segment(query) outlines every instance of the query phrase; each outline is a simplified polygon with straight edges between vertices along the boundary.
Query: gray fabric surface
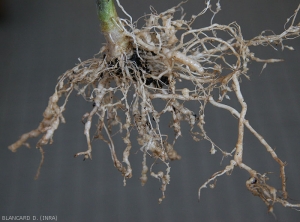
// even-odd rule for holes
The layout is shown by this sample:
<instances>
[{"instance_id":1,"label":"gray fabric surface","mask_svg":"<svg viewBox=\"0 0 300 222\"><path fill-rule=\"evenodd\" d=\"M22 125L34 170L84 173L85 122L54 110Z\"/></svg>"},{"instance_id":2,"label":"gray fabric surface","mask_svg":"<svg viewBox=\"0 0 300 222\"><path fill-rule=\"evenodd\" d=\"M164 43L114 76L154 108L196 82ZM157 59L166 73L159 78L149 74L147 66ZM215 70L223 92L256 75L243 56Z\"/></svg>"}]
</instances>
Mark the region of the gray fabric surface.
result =
<instances>
[{"instance_id":1,"label":"gray fabric surface","mask_svg":"<svg viewBox=\"0 0 300 222\"><path fill-rule=\"evenodd\" d=\"M54 144L45 147L45 160L39 180L33 180L40 159L40 153L34 147L36 139L29 140L33 149L22 147L14 154L6 148L22 134L37 127L49 97L53 92L57 77L78 62L77 58L88 59L98 52L104 40L100 32L94 1L67 0L63 1L11 0L5 2L5 15L0 22L0 124L0 216L22 215L26 216L57 215L59 221L252 221L274 221L261 200L249 193L244 184L250 175L237 167L231 175L219 178L215 189L203 189L201 202L196 201L198 188L215 172L222 169L229 161L225 159L220 167L221 156L220 152L213 156L209 154L210 146L205 142L195 143L186 131L185 135L179 139L176 146L182 159L171 164L171 182L166 191L166 198L161 205L156 204L160 194L160 183L155 179L149 178L148 182L143 188L139 181L142 157L137 144L133 147L131 157L133 168L133 178L127 180L127 186L123 187L123 179L118 171L114 168L107 145L99 141L94 141L93 160L84 161L80 158L72 158L75 153L87 149L80 117L92 107L80 97L72 96L65 112L66 124L61 124L54 137ZM299 98L300 54L300 39L289 41L296 51L265 49L261 47L255 50L257 56L283 58L286 62L275 64L269 64L260 76L261 64L253 63L249 72L252 81L244 79L242 85L242 91L248 104L247 118L277 152L278 156L288 163L286 170L290 198L300 202L300 130ZM258 35L262 30L270 29L277 33L281 32L286 19L292 14L299 4L297 0L282 1L258 0L246 1L221 1L222 10L217 16L214 22L226 24L235 21L240 25L245 39ZM209 134L219 146L229 151L234 147L237 133L236 125L237 121L227 112L208 107L206 127ZM246 135L244 161L260 172L275 172L269 176L273 184L279 185L279 168L270 156L248 131ZM179 3L181 1L151 1L121 0L122 4L132 16L134 20L148 12L150 4L159 12ZM285 208L277 204L274 208L278 221L300 221L300 212ZM183 6L188 15L195 14L204 8L204 0L191 0ZM209 16L197 20L193 27L200 27L208 24ZM119 143L121 151L124 145Z\"/></svg>"}]
</instances>

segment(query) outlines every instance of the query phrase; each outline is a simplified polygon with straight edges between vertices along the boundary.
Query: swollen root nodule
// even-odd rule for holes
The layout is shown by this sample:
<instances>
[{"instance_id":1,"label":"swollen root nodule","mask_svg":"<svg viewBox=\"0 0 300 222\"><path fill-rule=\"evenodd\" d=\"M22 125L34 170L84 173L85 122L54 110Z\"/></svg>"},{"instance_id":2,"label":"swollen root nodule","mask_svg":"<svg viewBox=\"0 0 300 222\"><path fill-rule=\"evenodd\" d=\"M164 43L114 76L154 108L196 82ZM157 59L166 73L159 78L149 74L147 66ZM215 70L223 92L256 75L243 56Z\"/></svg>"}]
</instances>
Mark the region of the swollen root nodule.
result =
<instances>
[{"instance_id":1,"label":"swollen root nodule","mask_svg":"<svg viewBox=\"0 0 300 222\"><path fill-rule=\"evenodd\" d=\"M37 144L42 154L42 159L38 171L38 175L44 158L43 146L53 142L52 137L61 122L65 122L63 115L70 94L75 91L92 104L92 109L83 115L82 120L87 143L87 150L76 154L75 158L82 155L84 159L92 159L92 145L91 140L95 138L105 141L109 147L113 163L123 176L125 185L126 179L132 177L133 170L130 163L131 143L132 139L136 139L143 153L141 179L142 186L146 183L149 175L161 181L162 196L159 203L165 198L165 190L170 181L170 162L182 158L174 148L176 140L182 134L181 129L182 120L188 122L190 126L190 133L194 140L208 140L212 146L211 151L212 155L218 150L225 156L232 157L230 164L220 171L212 175L199 189L199 199L201 189L209 186L214 187L217 177L231 173L236 165L250 173L250 179L246 182L246 186L251 193L261 198L272 212L274 203L278 202L287 207L299 209L300 205L287 202L285 163L281 161L274 151L264 139L250 124L246 118L247 106L241 90L240 80L248 75L248 63L254 61L266 64L282 61L278 59L260 59L251 52L250 46L268 45L272 47L279 45L282 49L293 50L291 46L285 45L285 40L300 37L300 23L295 25L295 19L300 7L300 5L289 19L285 25L285 31L279 34L265 35L264 31L258 36L249 40L243 39L241 27L235 22L225 25L213 23L213 17L222 9L218 1L215 11L208 0L206 7L197 15L188 20L180 12L182 3L159 14L151 7L151 14L144 15L145 24L139 29L117 0L118 5L130 19L122 19L117 16L112 0L105 1L97 0L99 15L102 31L105 36L107 43L95 57L79 64L59 77L54 94L50 97L48 105L44 112L43 119L38 128L22 135L20 139L8 148L14 152L22 145L28 145L27 140L32 137L41 137ZM209 103L218 109L224 109L230 112L238 121L238 138L232 152L224 151L212 141L205 131L205 107ZM245 130L249 130L261 143L279 165L280 169L281 185L280 191L267 184L267 175L259 173L243 162L243 142ZM161 131L160 119L164 113L171 113L171 122L170 127L175 134L174 138L171 142L167 133ZM211 23L206 27L199 28L192 27L193 21L208 11L213 12ZM121 134L125 147L122 159L116 155L116 148L112 136L117 133ZM238 110L223 103L223 98L229 98L229 93L232 100L236 98L240 105ZM185 101L193 101L200 107L196 113L185 106ZM153 168L155 162L165 164L166 170L157 172ZM91 135L90 129L97 117L97 130ZM157 99L165 104L159 109L153 105ZM132 138L131 133L133 129L137 132L137 138ZM227 37L219 38L220 34ZM218 98L212 96L218 94Z\"/></svg>"}]
</instances>

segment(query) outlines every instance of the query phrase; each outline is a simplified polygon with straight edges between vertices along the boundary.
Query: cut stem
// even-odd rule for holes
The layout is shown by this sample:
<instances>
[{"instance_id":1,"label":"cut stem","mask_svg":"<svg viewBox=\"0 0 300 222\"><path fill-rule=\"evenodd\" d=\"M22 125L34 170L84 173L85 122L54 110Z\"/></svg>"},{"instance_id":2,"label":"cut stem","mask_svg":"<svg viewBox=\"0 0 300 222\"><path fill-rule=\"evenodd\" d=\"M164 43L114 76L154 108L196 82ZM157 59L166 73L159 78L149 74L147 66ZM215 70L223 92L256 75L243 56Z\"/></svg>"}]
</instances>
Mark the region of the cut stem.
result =
<instances>
[{"instance_id":1,"label":"cut stem","mask_svg":"<svg viewBox=\"0 0 300 222\"><path fill-rule=\"evenodd\" d=\"M106 54L109 60L120 56L123 54L127 54L130 49L129 39L125 34L125 29L118 16L116 10L113 0L96 0L97 7L98 11L98 16L100 21L101 29L105 37L107 42L106 49Z\"/></svg>"}]
</instances>

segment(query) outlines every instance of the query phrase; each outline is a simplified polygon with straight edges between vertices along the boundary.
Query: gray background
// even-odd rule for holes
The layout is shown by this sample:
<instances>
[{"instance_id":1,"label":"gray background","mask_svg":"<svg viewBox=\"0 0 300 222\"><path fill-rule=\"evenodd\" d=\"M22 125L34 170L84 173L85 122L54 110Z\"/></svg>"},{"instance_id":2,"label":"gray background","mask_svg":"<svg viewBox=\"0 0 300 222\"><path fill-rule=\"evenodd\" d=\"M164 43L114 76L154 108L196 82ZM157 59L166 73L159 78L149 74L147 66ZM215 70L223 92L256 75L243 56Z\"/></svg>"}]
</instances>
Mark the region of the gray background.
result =
<instances>
[{"instance_id":1,"label":"gray background","mask_svg":"<svg viewBox=\"0 0 300 222\"><path fill-rule=\"evenodd\" d=\"M22 215L28 216L57 215L60 221L274 221L261 200L246 190L245 183L249 176L247 172L236 168L230 177L225 175L218 180L216 188L203 190L201 202L197 202L197 190L214 172L220 170L229 162L227 158L220 167L221 156L220 152L213 156L209 154L210 145L205 142L195 143L187 132L178 141L176 147L183 159L171 164L171 184L167 187L166 198L161 205L156 204L160 194L160 183L151 177L143 188L140 184L141 154L137 145L132 150L131 160L134 168L133 176L124 188L121 175L113 166L107 145L99 141L94 142L93 160L83 162L81 158L73 159L75 153L87 149L80 117L92 107L80 97L73 96L70 100L65 113L67 123L61 125L54 135L54 145L45 147L46 158L38 181L33 180L40 158L39 150L22 147L14 154L6 148L22 134L37 127L50 96L53 92L57 77L78 62L77 58L88 59L98 52L104 40L100 32L94 1L72 0L57 1L19 0L11 0L4 2L5 10L0 22L0 146L0 217ZM286 173L290 198L300 202L300 148L299 80L300 70L300 39L289 41L296 51L267 50L262 48L255 49L256 55L265 58L271 57L283 58L286 62L268 65L264 72L260 75L262 64L253 63L249 72L252 81L243 80L242 91L249 107L247 117L258 132L262 134L283 160L287 162ZM222 11L217 15L215 22L225 24L236 20L240 24L245 40L253 37L266 29L271 29L277 33L281 32L286 19L292 14L299 4L298 0L270 0L266 1L256 0L246 1L221 1ZM206 130L219 146L229 151L235 146L237 121L227 112L208 107L206 117ZM276 172L270 175L272 184L279 185L278 171L279 167L251 134L247 131L244 145L245 149L244 162L261 172ZM148 11L150 3L159 12L177 4L178 0L170 1L152 0L151 2L132 0L122 0L123 5L135 20ZM300 221L300 212L285 208L277 204L274 208L278 221ZM183 6L188 15L195 14L204 8L204 0L191 0ZM209 14L197 20L193 27L200 27L208 24ZM33 148L37 140L33 139L30 141ZM123 150L124 146L121 142L118 149Z\"/></svg>"}]
</instances>

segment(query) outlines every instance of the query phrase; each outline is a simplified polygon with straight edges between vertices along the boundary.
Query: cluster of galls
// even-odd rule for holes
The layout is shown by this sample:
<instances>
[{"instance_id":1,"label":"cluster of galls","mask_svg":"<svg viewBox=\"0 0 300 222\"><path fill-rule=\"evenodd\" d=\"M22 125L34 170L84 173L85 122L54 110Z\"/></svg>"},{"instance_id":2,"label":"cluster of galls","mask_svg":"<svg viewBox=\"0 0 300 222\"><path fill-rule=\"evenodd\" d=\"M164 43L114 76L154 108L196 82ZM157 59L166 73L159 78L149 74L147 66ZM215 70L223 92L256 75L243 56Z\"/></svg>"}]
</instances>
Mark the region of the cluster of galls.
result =
<instances>
[{"instance_id":1,"label":"cluster of galls","mask_svg":"<svg viewBox=\"0 0 300 222\"><path fill-rule=\"evenodd\" d=\"M148 62L145 58L143 62L141 59L142 54L138 55L135 48L133 48L134 53L131 56L127 62L127 64L131 63L132 65L133 66L128 66L128 70L131 75L133 81L137 82L137 78L141 78L142 81L148 86L152 83L154 87L159 88L170 85L169 84L169 80L167 76L163 76L158 80L151 77L144 77L143 72L147 73L147 74L151 75L151 71L148 66ZM108 66L111 67L116 67L116 69L114 75L118 76L122 75L122 68L120 67L118 58L116 58L111 61L108 62ZM104 60L106 56L104 53L103 58ZM153 52L151 54L155 55ZM140 76L135 76L138 75Z\"/></svg>"}]
</instances>

